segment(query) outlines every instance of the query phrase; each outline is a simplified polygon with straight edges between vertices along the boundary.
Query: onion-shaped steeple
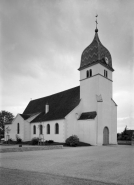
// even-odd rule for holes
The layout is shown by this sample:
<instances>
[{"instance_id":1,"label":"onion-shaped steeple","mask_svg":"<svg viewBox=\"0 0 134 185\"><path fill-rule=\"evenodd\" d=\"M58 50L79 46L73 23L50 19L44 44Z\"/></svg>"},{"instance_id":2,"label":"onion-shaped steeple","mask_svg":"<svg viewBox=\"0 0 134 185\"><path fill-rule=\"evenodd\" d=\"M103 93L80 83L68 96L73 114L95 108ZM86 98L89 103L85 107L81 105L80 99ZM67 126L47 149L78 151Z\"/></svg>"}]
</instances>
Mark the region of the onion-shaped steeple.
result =
<instances>
[{"instance_id":1,"label":"onion-shaped steeple","mask_svg":"<svg viewBox=\"0 0 134 185\"><path fill-rule=\"evenodd\" d=\"M83 69L90 66L91 65L93 65L97 63L100 63L112 71L113 71L112 64L112 58L110 52L104 47L100 41L98 34L98 30L96 26L95 33L95 35L93 40L91 44L83 51L81 58L81 62L79 70Z\"/></svg>"}]
</instances>

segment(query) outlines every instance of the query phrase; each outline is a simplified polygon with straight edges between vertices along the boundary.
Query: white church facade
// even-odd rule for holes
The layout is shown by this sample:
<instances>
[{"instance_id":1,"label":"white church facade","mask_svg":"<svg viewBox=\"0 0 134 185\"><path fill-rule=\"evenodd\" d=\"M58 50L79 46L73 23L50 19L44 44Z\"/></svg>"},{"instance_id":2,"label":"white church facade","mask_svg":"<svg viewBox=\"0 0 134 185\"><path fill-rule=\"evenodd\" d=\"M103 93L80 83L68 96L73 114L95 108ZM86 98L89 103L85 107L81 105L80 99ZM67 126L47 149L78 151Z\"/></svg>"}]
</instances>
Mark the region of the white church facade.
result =
<instances>
[{"instance_id":1,"label":"white church facade","mask_svg":"<svg viewBox=\"0 0 134 185\"><path fill-rule=\"evenodd\" d=\"M9 136L12 140L16 140L16 135L24 141L29 141L33 138L42 136L43 140L52 140L56 142L64 142L69 136L73 135L77 135L80 141L94 145L113 144L117 144L117 106L113 99L113 83L112 74L114 70L112 66L112 58L110 53L102 44L99 39L98 34L98 30L96 27L94 38L92 42L83 52L81 58L81 63L79 68L80 74L80 86L74 87L74 88L45 97L33 100L31 100L22 114L18 114L15 118L11 124L4 125L11 131L9 133L5 133L5 139Z\"/></svg>"}]
</instances>

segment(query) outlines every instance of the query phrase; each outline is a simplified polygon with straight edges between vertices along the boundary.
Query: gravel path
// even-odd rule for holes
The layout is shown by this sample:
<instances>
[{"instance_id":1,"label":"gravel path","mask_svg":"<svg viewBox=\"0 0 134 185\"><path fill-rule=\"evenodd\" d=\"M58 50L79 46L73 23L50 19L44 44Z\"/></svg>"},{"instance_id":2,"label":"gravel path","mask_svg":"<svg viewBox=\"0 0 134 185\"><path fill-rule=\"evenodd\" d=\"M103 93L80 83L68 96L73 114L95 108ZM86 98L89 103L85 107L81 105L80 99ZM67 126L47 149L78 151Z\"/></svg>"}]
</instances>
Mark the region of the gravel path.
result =
<instances>
[{"instance_id":1,"label":"gravel path","mask_svg":"<svg viewBox=\"0 0 134 185\"><path fill-rule=\"evenodd\" d=\"M125 146L121 145L119 146L105 146L81 147L50 150L40 151L34 151L6 153L1 153L0 160L0 165L5 168L23 170L21 171L37 172L54 175L65 176L84 179L89 180L98 181L108 183L118 183L124 185L134 185L134 147L129 145Z\"/></svg>"},{"instance_id":2,"label":"gravel path","mask_svg":"<svg viewBox=\"0 0 134 185\"><path fill-rule=\"evenodd\" d=\"M112 183L105 183L91 180L87 180L78 178L74 178L70 177L60 176L48 174L36 172L25 171L21 170L15 170L0 168L1 172L0 185L36 185L72 185L116 185ZM8 177L7 179L7 175L8 173Z\"/></svg>"}]
</instances>

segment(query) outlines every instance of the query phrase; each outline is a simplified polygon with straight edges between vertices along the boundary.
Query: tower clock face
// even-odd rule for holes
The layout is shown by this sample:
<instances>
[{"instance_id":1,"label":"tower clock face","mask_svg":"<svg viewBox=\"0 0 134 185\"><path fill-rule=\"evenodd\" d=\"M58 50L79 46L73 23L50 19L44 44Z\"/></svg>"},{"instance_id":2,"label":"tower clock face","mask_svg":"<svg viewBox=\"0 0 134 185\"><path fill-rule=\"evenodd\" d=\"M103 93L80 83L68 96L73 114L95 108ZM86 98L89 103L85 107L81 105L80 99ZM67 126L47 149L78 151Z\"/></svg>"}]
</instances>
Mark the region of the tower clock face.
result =
<instances>
[{"instance_id":1,"label":"tower clock face","mask_svg":"<svg viewBox=\"0 0 134 185\"><path fill-rule=\"evenodd\" d=\"M105 59L106 64L108 64L108 58L106 56Z\"/></svg>"}]
</instances>

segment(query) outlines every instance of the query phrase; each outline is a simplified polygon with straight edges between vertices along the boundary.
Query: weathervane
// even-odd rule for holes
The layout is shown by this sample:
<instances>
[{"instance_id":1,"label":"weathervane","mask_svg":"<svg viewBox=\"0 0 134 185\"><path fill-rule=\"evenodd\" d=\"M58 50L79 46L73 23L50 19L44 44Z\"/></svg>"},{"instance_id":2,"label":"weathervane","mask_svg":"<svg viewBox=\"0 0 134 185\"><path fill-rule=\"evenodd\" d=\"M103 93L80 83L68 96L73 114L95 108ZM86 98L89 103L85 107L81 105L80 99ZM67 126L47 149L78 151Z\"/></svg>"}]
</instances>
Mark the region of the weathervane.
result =
<instances>
[{"instance_id":1,"label":"weathervane","mask_svg":"<svg viewBox=\"0 0 134 185\"><path fill-rule=\"evenodd\" d=\"M96 24L96 30L97 28L97 23L98 25L97 19L98 15L96 14L95 18L96 16L96 22L95 20Z\"/></svg>"}]
</instances>

